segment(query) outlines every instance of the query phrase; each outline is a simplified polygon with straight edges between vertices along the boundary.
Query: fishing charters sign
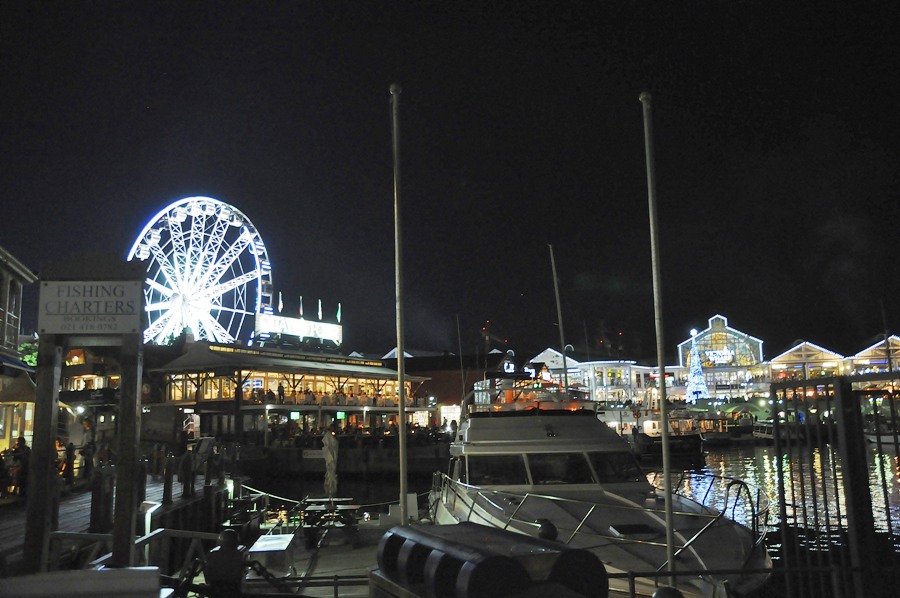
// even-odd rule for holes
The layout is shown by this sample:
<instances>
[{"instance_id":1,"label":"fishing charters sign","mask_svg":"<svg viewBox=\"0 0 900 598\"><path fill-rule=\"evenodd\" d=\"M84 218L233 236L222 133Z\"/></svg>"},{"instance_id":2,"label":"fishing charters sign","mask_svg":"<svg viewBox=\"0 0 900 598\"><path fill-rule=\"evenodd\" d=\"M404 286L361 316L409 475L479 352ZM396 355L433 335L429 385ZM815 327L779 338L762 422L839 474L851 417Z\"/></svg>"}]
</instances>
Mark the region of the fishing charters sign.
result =
<instances>
[{"instance_id":1,"label":"fishing charters sign","mask_svg":"<svg viewBox=\"0 0 900 598\"><path fill-rule=\"evenodd\" d=\"M38 327L41 334L120 334L140 332L143 303L142 281L45 281L41 283L39 307Z\"/></svg>"}]
</instances>

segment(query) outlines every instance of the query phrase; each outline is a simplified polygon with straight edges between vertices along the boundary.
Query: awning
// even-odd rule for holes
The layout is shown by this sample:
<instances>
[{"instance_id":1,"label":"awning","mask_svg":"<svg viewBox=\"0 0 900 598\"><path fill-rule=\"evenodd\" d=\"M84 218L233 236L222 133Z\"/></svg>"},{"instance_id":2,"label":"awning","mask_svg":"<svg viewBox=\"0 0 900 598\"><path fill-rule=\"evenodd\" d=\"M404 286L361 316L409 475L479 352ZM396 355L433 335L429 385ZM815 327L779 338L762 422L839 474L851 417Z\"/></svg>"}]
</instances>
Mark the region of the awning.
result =
<instances>
[{"instance_id":1,"label":"awning","mask_svg":"<svg viewBox=\"0 0 900 598\"><path fill-rule=\"evenodd\" d=\"M35 385L28 374L24 373L14 377L4 376L0 377L0 403L32 403L36 402Z\"/></svg>"},{"instance_id":2,"label":"awning","mask_svg":"<svg viewBox=\"0 0 900 598\"><path fill-rule=\"evenodd\" d=\"M0 374L10 376L15 376L20 372L25 372L32 373L36 370L19 359L2 353L0 353Z\"/></svg>"}]
</instances>

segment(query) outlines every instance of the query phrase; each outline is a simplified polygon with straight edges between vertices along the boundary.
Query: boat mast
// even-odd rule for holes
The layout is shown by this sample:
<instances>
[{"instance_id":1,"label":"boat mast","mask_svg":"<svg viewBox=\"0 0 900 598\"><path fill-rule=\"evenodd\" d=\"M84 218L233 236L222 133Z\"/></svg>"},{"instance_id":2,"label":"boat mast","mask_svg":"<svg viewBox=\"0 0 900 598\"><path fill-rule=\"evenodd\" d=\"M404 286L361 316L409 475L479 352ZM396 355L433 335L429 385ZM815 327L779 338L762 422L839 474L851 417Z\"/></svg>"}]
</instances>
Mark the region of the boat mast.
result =
<instances>
[{"instance_id":1,"label":"boat mast","mask_svg":"<svg viewBox=\"0 0 900 598\"><path fill-rule=\"evenodd\" d=\"M662 429L661 445L663 464L663 481L667 552L667 571L675 573L674 527L671 481L671 464L669 446L669 429L666 396L661 279L660 275L655 183L655 169L653 147L651 104L651 95L644 91L639 98L643 106L643 112L650 226L651 240L652 271L654 295L654 307L659 377L660 424ZM677 585L677 579L673 574L670 579L671 585Z\"/></svg>"},{"instance_id":2,"label":"boat mast","mask_svg":"<svg viewBox=\"0 0 900 598\"><path fill-rule=\"evenodd\" d=\"M567 361L566 354L561 306L558 284L557 272L552 244L548 244L550 255L553 279L558 321L559 332L560 336L560 345L563 358L563 379L564 383L563 392L568 393Z\"/></svg>"},{"instance_id":3,"label":"boat mast","mask_svg":"<svg viewBox=\"0 0 900 598\"><path fill-rule=\"evenodd\" d=\"M399 84L395 83L389 87L392 98L392 138L394 189L395 260L396 300L397 364L397 372L399 403L398 423L400 494L400 519L403 526L409 522L408 508L406 497L407 491L406 411L405 368L405 355L403 305L402 252L400 174L399 129L399 98L401 91Z\"/></svg>"}]
</instances>

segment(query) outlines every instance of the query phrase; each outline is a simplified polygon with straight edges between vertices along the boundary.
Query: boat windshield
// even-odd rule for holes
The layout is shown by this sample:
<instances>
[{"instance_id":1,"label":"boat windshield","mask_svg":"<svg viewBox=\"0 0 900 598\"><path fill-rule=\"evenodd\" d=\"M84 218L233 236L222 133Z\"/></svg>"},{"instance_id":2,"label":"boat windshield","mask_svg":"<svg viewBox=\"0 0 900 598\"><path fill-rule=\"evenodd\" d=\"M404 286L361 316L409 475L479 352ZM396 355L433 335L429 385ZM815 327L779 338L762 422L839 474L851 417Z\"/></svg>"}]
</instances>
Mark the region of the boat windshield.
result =
<instances>
[{"instance_id":1,"label":"boat windshield","mask_svg":"<svg viewBox=\"0 0 900 598\"><path fill-rule=\"evenodd\" d=\"M528 481L523 456L519 455L502 455L468 456L468 483L475 486L488 485L527 485Z\"/></svg>"},{"instance_id":2,"label":"boat windshield","mask_svg":"<svg viewBox=\"0 0 900 598\"><path fill-rule=\"evenodd\" d=\"M544 453L542 454L528 454L527 458L534 485L559 484L590 484L595 482L583 453Z\"/></svg>"},{"instance_id":3,"label":"boat windshield","mask_svg":"<svg viewBox=\"0 0 900 598\"><path fill-rule=\"evenodd\" d=\"M467 459L468 483L477 486L510 485L550 485L636 482L645 479L633 455L626 452L600 452L582 453L530 453L526 455L469 455Z\"/></svg>"},{"instance_id":4,"label":"boat windshield","mask_svg":"<svg viewBox=\"0 0 900 598\"><path fill-rule=\"evenodd\" d=\"M611 483L647 481L633 454L629 452L592 452L587 455L601 483Z\"/></svg>"}]
</instances>

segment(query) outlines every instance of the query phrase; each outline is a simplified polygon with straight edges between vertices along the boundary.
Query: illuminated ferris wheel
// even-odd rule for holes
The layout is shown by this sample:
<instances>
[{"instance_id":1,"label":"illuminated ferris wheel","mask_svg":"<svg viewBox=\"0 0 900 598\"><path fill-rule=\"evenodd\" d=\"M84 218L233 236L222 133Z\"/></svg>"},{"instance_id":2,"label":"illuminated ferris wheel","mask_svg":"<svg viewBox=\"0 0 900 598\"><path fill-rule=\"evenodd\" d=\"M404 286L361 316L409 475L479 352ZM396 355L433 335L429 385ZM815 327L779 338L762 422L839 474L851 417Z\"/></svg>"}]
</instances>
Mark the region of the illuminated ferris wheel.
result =
<instances>
[{"instance_id":1,"label":"illuminated ferris wheel","mask_svg":"<svg viewBox=\"0 0 900 598\"><path fill-rule=\"evenodd\" d=\"M138 236L129 253L128 261L137 259L148 263L144 292L148 326L144 333L144 342L163 343L166 339L179 336L187 327L196 338L222 343L232 343L239 338L245 318L271 306L271 267L263 240L248 218L233 206L209 197L190 197L173 202L151 219Z\"/></svg>"}]
</instances>

